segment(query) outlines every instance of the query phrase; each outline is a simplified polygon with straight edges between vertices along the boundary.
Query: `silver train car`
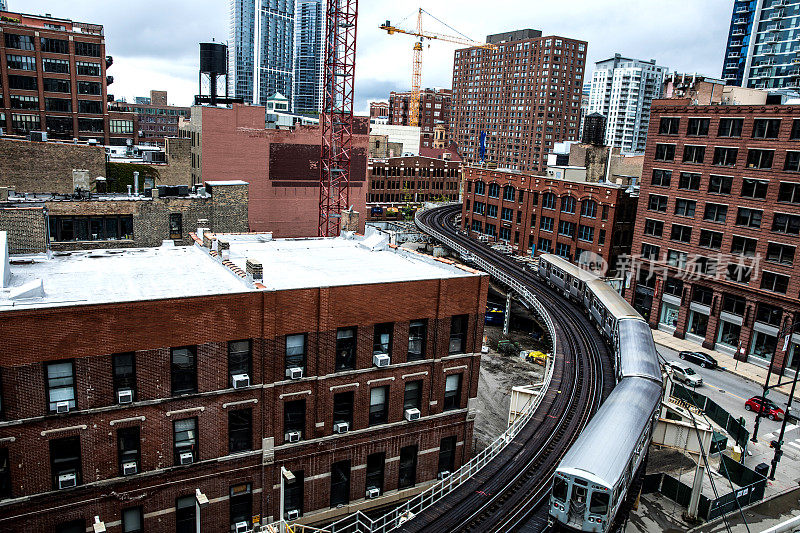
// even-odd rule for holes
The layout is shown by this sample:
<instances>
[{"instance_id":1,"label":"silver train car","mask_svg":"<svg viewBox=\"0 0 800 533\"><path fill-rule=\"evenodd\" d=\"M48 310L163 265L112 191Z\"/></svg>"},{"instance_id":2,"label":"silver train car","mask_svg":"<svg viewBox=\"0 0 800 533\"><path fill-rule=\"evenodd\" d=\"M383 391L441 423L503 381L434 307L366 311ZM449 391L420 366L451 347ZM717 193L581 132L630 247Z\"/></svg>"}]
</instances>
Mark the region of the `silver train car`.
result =
<instances>
[{"instance_id":1,"label":"silver train car","mask_svg":"<svg viewBox=\"0 0 800 533\"><path fill-rule=\"evenodd\" d=\"M549 511L550 521L561 528L575 531L606 532L612 527L636 474L643 462L658 418L663 382L661 369L649 325L617 292L596 276L557 256L545 253L539 257L539 276L581 306L612 348L617 385L558 466L554 478Z\"/></svg>"}]
</instances>

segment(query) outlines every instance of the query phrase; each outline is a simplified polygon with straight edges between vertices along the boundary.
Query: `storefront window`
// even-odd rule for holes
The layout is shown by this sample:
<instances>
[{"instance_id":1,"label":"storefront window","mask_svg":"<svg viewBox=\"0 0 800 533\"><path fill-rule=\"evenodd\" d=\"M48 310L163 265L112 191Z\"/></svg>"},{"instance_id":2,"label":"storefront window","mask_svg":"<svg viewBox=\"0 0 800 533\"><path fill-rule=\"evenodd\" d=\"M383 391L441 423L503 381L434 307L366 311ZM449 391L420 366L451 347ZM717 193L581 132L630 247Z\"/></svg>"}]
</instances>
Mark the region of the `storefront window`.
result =
<instances>
[{"instance_id":1,"label":"storefront window","mask_svg":"<svg viewBox=\"0 0 800 533\"><path fill-rule=\"evenodd\" d=\"M705 337L708 324L708 316L696 311L691 311L687 333L703 337Z\"/></svg>"},{"instance_id":2,"label":"storefront window","mask_svg":"<svg viewBox=\"0 0 800 533\"><path fill-rule=\"evenodd\" d=\"M776 337L766 334L762 332L756 331L753 338L751 353L754 356L769 360L774 352L776 345Z\"/></svg>"},{"instance_id":3,"label":"storefront window","mask_svg":"<svg viewBox=\"0 0 800 533\"><path fill-rule=\"evenodd\" d=\"M679 307L665 302L662 305L662 307L660 319L660 323L669 327L677 327L678 323Z\"/></svg>"},{"instance_id":4,"label":"storefront window","mask_svg":"<svg viewBox=\"0 0 800 533\"><path fill-rule=\"evenodd\" d=\"M734 348L738 347L741 330L741 326L730 322L723 321L720 324L719 336L718 337L718 342L724 345Z\"/></svg>"}]
</instances>

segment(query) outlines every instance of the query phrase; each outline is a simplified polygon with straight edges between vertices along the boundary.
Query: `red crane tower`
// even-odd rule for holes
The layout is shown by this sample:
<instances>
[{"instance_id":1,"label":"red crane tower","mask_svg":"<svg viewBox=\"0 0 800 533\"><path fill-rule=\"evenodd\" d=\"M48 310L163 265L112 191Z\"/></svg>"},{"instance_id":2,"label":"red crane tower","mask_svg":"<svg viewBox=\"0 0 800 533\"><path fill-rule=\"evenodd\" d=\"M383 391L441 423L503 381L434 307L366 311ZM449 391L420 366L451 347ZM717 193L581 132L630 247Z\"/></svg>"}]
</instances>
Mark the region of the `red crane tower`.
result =
<instances>
[{"instance_id":1,"label":"red crane tower","mask_svg":"<svg viewBox=\"0 0 800 533\"><path fill-rule=\"evenodd\" d=\"M339 236L341 213L349 207L349 189L351 166L356 45L356 33L358 0L328 0L326 11L326 30L324 65L324 94L320 119L322 136L320 174L319 237Z\"/></svg>"}]
</instances>

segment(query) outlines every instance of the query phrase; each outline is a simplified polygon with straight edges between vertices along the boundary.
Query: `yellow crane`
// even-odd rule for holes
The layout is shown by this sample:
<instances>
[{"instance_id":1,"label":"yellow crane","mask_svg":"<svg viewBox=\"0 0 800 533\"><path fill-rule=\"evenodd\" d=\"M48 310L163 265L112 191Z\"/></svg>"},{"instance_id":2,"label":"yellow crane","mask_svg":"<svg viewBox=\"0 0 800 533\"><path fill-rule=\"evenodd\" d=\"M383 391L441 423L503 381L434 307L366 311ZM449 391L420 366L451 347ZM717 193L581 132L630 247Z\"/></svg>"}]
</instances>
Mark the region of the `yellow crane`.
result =
<instances>
[{"instance_id":1,"label":"yellow crane","mask_svg":"<svg viewBox=\"0 0 800 533\"><path fill-rule=\"evenodd\" d=\"M444 35L423 30L422 17L423 13L451 29L454 29L423 9L419 7L417 18L416 31L408 30L392 26L389 20L379 27L390 35L397 34L404 34L416 38L413 49L413 62L412 85L409 114L412 126L419 126L419 104L421 85L422 44L424 40L438 40L473 47L488 49L497 49L496 45L488 43L481 43L473 40L463 35L459 36Z\"/></svg>"}]
</instances>

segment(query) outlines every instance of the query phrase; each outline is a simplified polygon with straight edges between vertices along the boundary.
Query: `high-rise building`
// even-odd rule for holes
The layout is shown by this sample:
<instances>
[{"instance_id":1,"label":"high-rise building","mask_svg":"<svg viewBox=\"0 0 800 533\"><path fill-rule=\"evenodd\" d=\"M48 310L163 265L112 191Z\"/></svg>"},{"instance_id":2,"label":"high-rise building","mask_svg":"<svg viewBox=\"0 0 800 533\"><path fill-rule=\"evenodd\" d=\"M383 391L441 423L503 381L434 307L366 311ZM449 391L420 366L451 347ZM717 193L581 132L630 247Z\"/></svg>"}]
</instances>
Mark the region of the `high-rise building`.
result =
<instances>
[{"instance_id":1,"label":"high-rise building","mask_svg":"<svg viewBox=\"0 0 800 533\"><path fill-rule=\"evenodd\" d=\"M229 90L233 96L255 104L261 104L276 92L285 95L293 95L294 70L293 65L295 10L295 0L230 0L229 51Z\"/></svg>"},{"instance_id":2,"label":"high-rise building","mask_svg":"<svg viewBox=\"0 0 800 533\"><path fill-rule=\"evenodd\" d=\"M427 88L420 91L419 110L420 146L425 147L433 147L435 129L437 125L445 126L445 140L449 143L449 136L451 112L452 91L449 89ZM389 99L389 125L396 125L411 126L411 117L409 112L412 93L408 91L404 92L397 92L391 91Z\"/></svg>"},{"instance_id":3,"label":"high-rise building","mask_svg":"<svg viewBox=\"0 0 800 533\"><path fill-rule=\"evenodd\" d=\"M456 50L454 63L451 137L468 163L479 162L483 133L485 137L486 160L501 166L523 171L543 171L547 164L547 155L557 141L578 140L581 96L587 42L556 36L541 37L541 31L528 29L488 36L486 41L495 47L490 49L475 47Z\"/></svg>"},{"instance_id":4,"label":"high-rise building","mask_svg":"<svg viewBox=\"0 0 800 533\"><path fill-rule=\"evenodd\" d=\"M593 76L589 100L589 113L598 113L606 116L606 144L620 147L623 152L644 153L650 114L650 107L653 99L660 97L663 80L667 68L655 65L655 60L645 61L623 57L618 53L612 58L598 62Z\"/></svg>"},{"instance_id":5,"label":"high-rise building","mask_svg":"<svg viewBox=\"0 0 800 533\"><path fill-rule=\"evenodd\" d=\"M322 107L323 69L322 71L325 40L324 32L325 14L325 6L322 0L297 0L295 19L294 84L293 111L300 114L318 114Z\"/></svg>"},{"instance_id":6,"label":"high-rise building","mask_svg":"<svg viewBox=\"0 0 800 533\"><path fill-rule=\"evenodd\" d=\"M723 65L722 76L728 85L734 85L752 88L800 88L800 42L797 38L800 22L798 15L800 4L797 0L735 0Z\"/></svg>"}]
</instances>

